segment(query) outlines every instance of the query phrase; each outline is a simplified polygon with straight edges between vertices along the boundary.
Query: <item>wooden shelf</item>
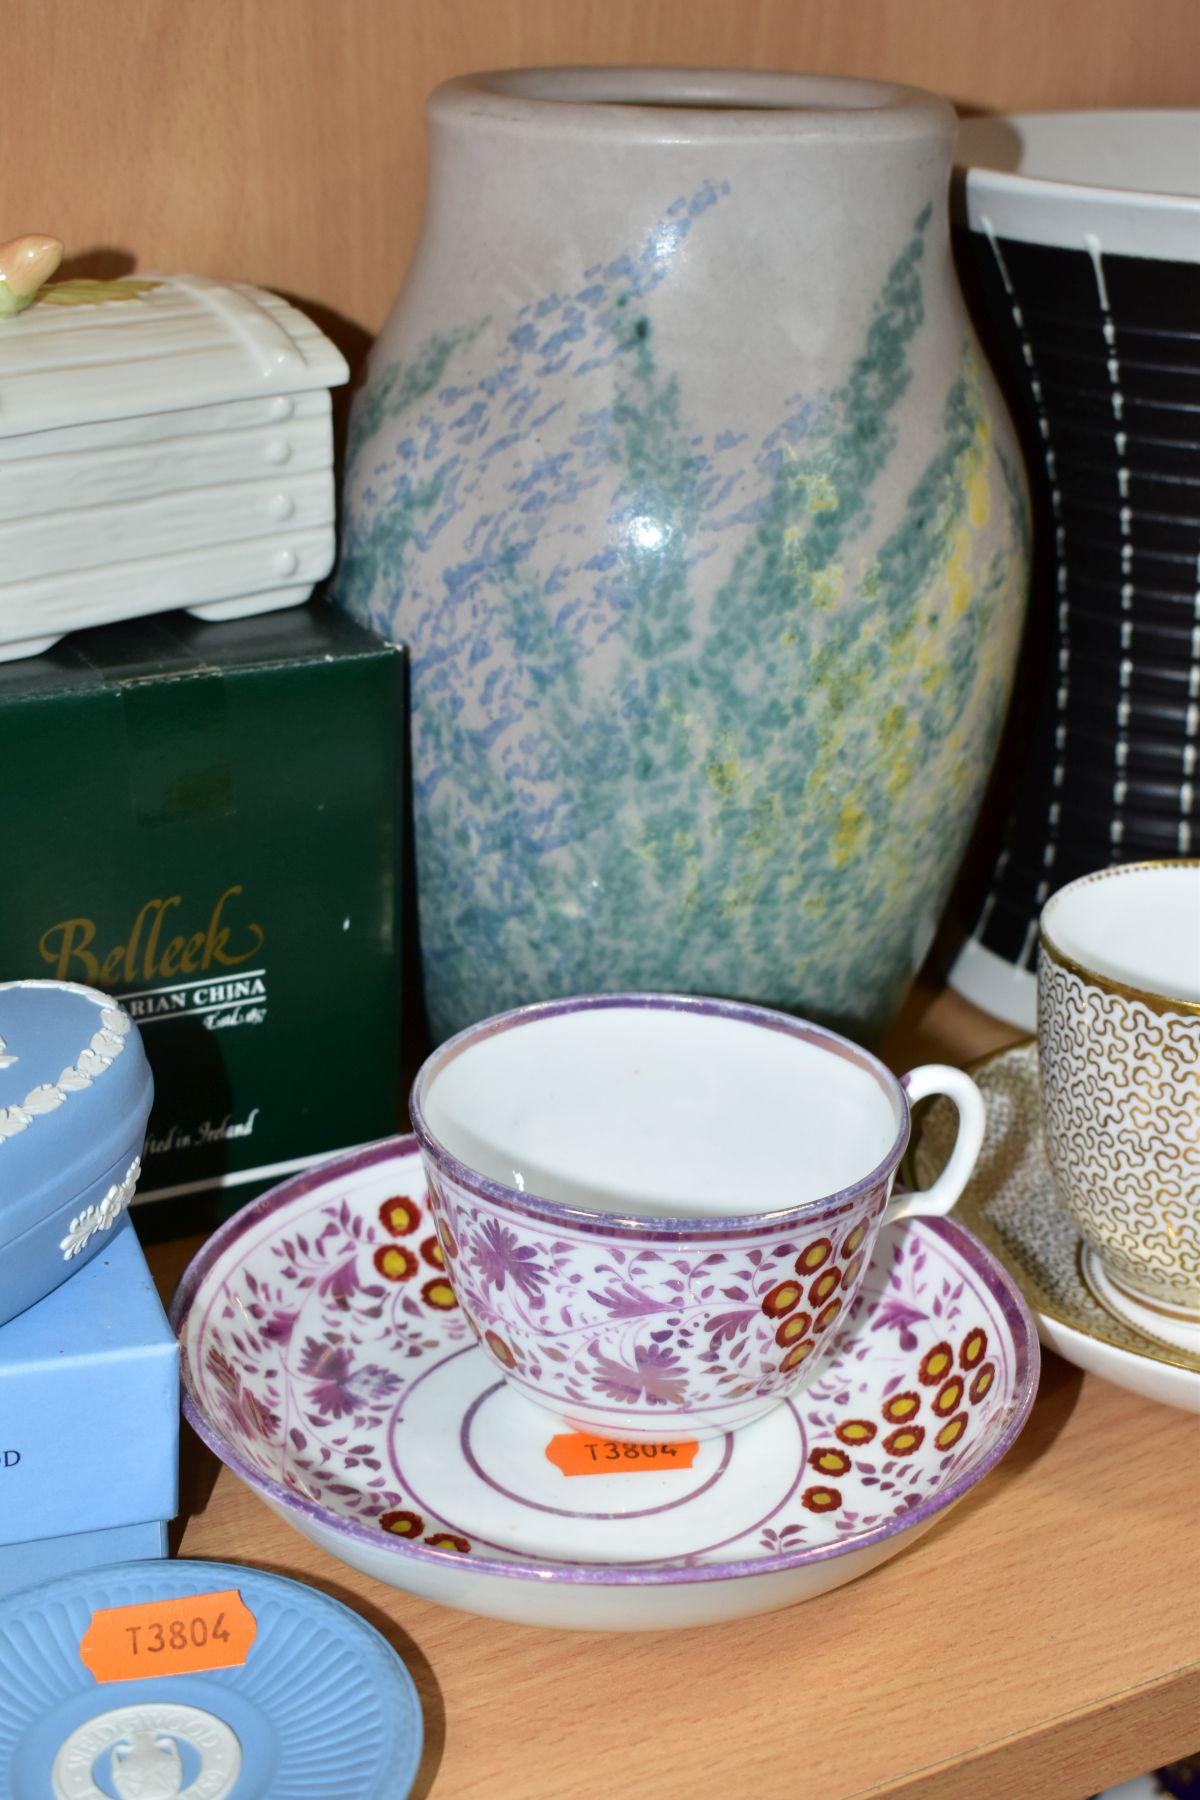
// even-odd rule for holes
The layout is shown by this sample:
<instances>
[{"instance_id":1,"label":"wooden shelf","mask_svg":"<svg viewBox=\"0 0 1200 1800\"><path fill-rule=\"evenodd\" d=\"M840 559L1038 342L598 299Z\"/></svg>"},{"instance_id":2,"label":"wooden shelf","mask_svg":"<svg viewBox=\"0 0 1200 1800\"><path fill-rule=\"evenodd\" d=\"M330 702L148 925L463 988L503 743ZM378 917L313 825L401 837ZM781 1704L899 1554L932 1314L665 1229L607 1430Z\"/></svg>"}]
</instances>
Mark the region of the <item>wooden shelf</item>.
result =
<instances>
[{"instance_id":1,"label":"wooden shelf","mask_svg":"<svg viewBox=\"0 0 1200 1800\"><path fill-rule=\"evenodd\" d=\"M751 1794L844 1800L859 1796L920 1796L920 1800L1076 1800L1200 1745L1200 1532L1200 1420L1122 1392L1046 1354L1039 1394L1027 1428L1006 1460L920 1542L859 1582L783 1612L689 1632L586 1634L518 1627L451 1611L372 1582L309 1545L185 1433L179 1555L250 1563L301 1579L353 1605L395 1645L418 1683L425 1711L427 1748L415 1794L514 1800L605 1800L613 1794L684 1800ZM966 1061L1017 1036L951 994L916 992L891 1038L887 1057L899 1069L919 1060ZM158 1246L149 1255L165 1297L200 1240Z\"/></svg>"}]
</instances>

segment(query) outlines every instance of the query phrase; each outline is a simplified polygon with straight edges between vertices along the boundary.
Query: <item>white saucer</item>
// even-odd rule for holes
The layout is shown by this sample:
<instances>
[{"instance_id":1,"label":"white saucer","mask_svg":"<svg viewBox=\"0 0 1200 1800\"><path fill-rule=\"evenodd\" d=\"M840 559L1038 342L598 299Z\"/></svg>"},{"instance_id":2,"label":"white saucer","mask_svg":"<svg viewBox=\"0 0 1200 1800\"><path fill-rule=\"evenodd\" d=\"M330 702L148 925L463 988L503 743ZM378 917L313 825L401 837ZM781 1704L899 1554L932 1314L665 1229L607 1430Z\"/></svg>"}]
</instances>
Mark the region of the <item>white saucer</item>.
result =
<instances>
[{"instance_id":1,"label":"white saucer","mask_svg":"<svg viewBox=\"0 0 1200 1800\"><path fill-rule=\"evenodd\" d=\"M1200 1354L1151 1336L1097 1298L1083 1276L1080 1239L1060 1203L1042 1143L1036 1042L1029 1042L1000 1052L976 1064L971 1071L987 1102L987 1130L978 1165L954 1213L1005 1263L1034 1311L1042 1342L1075 1365L1146 1398L1200 1413ZM953 1107L939 1099L929 1107L917 1135L911 1158L917 1183L927 1186L946 1158L958 1127Z\"/></svg>"},{"instance_id":2,"label":"white saucer","mask_svg":"<svg viewBox=\"0 0 1200 1800\"><path fill-rule=\"evenodd\" d=\"M589 1628L656 1628L699 1624L782 1607L850 1580L910 1543L992 1468L1022 1427L1036 1387L1039 1354L1032 1319L1009 1277L967 1231L950 1221L907 1221L885 1230L832 1355L806 1393L739 1432L684 1447L613 1446L576 1435L507 1386L477 1345L442 1269L414 1139L357 1152L293 1180L248 1206L209 1241L184 1276L172 1312L183 1350L186 1416L216 1453L290 1523L332 1554L381 1580L453 1606L522 1622ZM564 1457L586 1471L566 1474Z\"/></svg>"},{"instance_id":3,"label":"white saucer","mask_svg":"<svg viewBox=\"0 0 1200 1800\"><path fill-rule=\"evenodd\" d=\"M1081 1245L1080 1267L1083 1278L1094 1297L1119 1319L1129 1324L1143 1335L1168 1347L1185 1351L1200 1360L1200 1325L1141 1302L1110 1277L1094 1250L1089 1245Z\"/></svg>"}]
</instances>

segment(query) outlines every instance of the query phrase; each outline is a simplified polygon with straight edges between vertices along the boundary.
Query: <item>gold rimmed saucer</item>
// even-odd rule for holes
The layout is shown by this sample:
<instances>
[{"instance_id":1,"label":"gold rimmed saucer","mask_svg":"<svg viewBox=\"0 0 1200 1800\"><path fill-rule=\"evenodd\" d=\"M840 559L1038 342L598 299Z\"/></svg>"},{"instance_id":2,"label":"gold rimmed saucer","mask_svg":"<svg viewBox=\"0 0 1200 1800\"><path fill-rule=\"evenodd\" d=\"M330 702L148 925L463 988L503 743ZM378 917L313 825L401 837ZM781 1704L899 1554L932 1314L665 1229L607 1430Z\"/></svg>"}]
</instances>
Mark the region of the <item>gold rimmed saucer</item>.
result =
<instances>
[{"instance_id":1,"label":"gold rimmed saucer","mask_svg":"<svg viewBox=\"0 0 1200 1800\"><path fill-rule=\"evenodd\" d=\"M1200 1324L1190 1315L1149 1304L1124 1289L1118 1281L1107 1272L1093 1247L1081 1243L1080 1254L1080 1271L1089 1291L1105 1310L1143 1335L1171 1350L1179 1350L1200 1359Z\"/></svg>"},{"instance_id":2,"label":"gold rimmed saucer","mask_svg":"<svg viewBox=\"0 0 1200 1800\"><path fill-rule=\"evenodd\" d=\"M1081 1239L1059 1201L1042 1142L1036 1042L1031 1041L986 1057L970 1069L987 1102L987 1132L976 1169L954 1212L1004 1263L1036 1313L1042 1341L1076 1365L1150 1398L1200 1413L1200 1355L1146 1336L1108 1310L1090 1291L1080 1266ZM929 1107L919 1125L910 1161L917 1184L926 1186L947 1159L958 1127L952 1104L940 1099Z\"/></svg>"}]
</instances>

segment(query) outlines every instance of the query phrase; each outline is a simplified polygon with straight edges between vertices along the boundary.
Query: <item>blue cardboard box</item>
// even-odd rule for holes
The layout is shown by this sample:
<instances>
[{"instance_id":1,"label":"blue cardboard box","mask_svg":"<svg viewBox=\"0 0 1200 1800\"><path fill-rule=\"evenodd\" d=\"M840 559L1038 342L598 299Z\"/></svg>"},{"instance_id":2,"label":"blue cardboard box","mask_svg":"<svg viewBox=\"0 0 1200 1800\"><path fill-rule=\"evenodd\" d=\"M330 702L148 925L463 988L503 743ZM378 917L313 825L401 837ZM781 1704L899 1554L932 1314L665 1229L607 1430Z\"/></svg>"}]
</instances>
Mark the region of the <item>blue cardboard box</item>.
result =
<instances>
[{"instance_id":1,"label":"blue cardboard box","mask_svg":"<svg viewBox=\"0 0 1200 1800\"><path fill-rule=\"evenodd\" d=\"M54 1579L112 1563L166 1558L168 1549L166 1521L146 1521L139 1523L9 1545L0 1546L0 1597Z\"/></svg>"},{"instance_id":2,"label":"blue cardboard box","mask_svg":"<svg viewBox=\"0 0 1200 1800\"><path fill-rule=\"evenodd\" d=\"M65 1557L72 1555L70 1541L138 1526L137 1544L162 1544L162 1524L177 1511L179 1414L177 1348L129 1217L122 1214L94 1259L36 1305L0 1327L0 1589L24 1585L20 1552L5 1547L28 1545L45 1579L56 1572L54 1539ZM73 1569L81 1553L92 1563L111 1560L102 1547L75 1542Z\"/></svg>"}]
</instances>

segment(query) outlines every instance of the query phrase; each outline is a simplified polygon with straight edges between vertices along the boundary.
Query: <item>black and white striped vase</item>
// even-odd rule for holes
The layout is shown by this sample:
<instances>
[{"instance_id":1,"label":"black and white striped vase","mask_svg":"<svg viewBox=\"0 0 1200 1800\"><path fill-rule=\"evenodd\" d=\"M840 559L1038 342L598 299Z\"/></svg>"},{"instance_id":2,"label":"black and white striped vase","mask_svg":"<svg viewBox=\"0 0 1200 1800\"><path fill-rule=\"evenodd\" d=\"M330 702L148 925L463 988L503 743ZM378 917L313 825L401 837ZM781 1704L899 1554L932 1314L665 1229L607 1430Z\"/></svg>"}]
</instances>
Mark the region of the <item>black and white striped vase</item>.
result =
<instances>
[{"instance_id":1,"label":"black and white striped vase","mask_svg":"<svg viewBox=\"0 0 1200 1800\"><path fill-rule=\"evenodd\" d=\"M1037 920L1049 894L1082 874L1110 864L1194 855L1200 846L1200 112L1096 113L972 120L960 136L959 161L965 169L966 274L992 327L993 345L1014 411L1022 415L1040 533L1032 599L1044 629L1032 636L1021 677L1027 705L1011 767L1016 776L1003 842L982 905L949 978L959 993L1015 1024L1035 1028Z\"/></svg>"}]
</instances>

